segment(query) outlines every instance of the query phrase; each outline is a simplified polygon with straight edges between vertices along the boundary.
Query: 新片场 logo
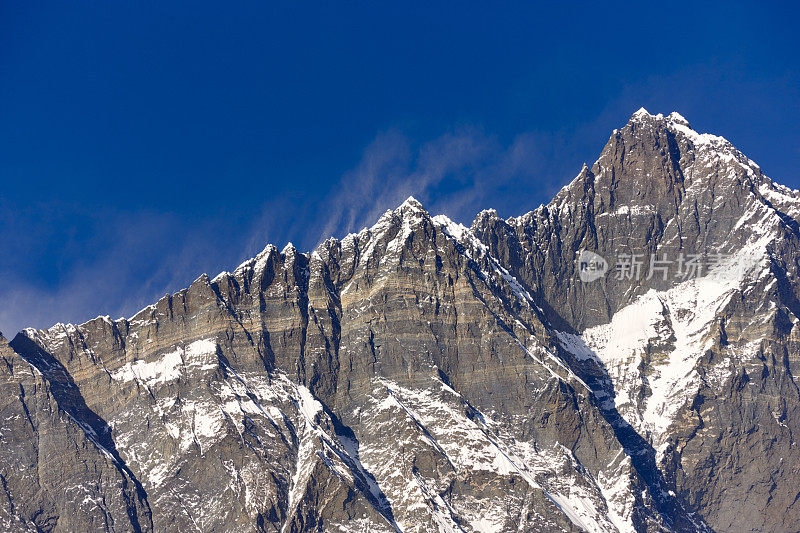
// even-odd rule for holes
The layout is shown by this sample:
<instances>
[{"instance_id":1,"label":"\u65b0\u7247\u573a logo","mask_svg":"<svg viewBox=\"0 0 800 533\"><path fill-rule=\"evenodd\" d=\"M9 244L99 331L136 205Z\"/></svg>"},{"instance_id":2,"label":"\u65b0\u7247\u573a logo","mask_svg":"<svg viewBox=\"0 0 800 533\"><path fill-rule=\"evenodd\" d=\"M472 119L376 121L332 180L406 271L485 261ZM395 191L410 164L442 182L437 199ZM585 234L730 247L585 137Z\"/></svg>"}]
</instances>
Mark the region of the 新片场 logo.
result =
<instances>
[{"instance_id":1,"label":"\u65b0\u7247\u573a logo","mask_svg":"<svg viewBox=\"0 0 800 533\"><path fill-rule=\"evenodd\" d=\"M578 255L577 265L579 278L584 282L590 282L602 278L608 270L608 262L600 255L587 250L581 250Z\"/></svg>"}]
</instances>

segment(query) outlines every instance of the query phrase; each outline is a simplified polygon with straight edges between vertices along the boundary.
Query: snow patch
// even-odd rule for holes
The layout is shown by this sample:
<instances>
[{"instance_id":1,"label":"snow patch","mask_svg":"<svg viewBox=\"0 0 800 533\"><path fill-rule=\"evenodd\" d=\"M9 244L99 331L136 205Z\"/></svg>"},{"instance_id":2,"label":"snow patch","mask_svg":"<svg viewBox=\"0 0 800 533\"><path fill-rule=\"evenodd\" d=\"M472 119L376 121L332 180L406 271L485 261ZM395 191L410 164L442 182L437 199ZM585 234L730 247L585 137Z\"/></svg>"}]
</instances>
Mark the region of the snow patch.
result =
<instances>
[{"instance_id":1,"label":"snow patch","mask_svg":"<svg viewBox=\"0 0 800 533\"><path fill-rule=\"evenodd\" d=\"M215 369L217 365L216 354L216 341L212 339L202 339L191 343L184 348L178 347L173 351L165 354L159 359L155 361L138 360L127 363L110 374L114 380L125 382L136 380L150 387L176 380L181 376L184 367L196 367L202 370Z\"/></svg>"},{"instance_id":2,"label":"snow patch","mask_svg":"<svg viewBox=\"0 0 800 533\"><path fill-rule=\"evenodd\" d=\"M669 427L678 411L689 398L700 381L696 366L701 357L715 342L717 317L735 294L768 273L766 247L773 238L767 235L756 238L738 252L719 264L706 276L686 281L666 291L651 290L615 314L610 323L586 329L580 339L565 333L557 334L562 344L580 359L597 358L609 373L614 383L614 404L623 416L640 431L652 433L657 440ZM649 389L649 395L639 399L643 389Z\"/></svg>"}]
</instances>

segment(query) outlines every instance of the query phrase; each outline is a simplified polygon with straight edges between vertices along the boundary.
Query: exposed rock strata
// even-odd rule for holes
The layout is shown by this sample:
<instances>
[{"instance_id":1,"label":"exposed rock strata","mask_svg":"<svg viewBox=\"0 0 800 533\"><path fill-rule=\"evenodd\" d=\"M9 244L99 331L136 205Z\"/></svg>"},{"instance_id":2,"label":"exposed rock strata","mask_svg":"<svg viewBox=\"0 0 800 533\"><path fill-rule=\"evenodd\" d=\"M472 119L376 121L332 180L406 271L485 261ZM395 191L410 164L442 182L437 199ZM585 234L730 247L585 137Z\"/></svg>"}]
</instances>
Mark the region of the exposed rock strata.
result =
<instances>
[{"instance_id":1,"label":"exposed rock strata","mask_svg":"<svg viewBox=\"0 0 800 533\"><path fill-rule=\"evenodd\" d=\"M0 337L0 444L0 529L12 531L661 531L797 531L800 459L793 435L798 428L798 233L800 194L775 184L724 139L695 133L680 115L654 116L642 110L610 138L596 164L586 168L548 204L520 217L503 221L492 210L480 213L469 229L442 216L432 217L412 198L359 233L326 241L310 254L271 246L230 273L199 277L189 288L165 297L129 319L98 318L87 323L20 332L10 344ZM700 254L706 270L697 280L647 275L650 254L671 258ZM583 249L606 257L613 270L596 282L581 283L576 260ZM615 258L635 253L644 255L643 277L616 279Z\"/></svg>"}]
</instances>

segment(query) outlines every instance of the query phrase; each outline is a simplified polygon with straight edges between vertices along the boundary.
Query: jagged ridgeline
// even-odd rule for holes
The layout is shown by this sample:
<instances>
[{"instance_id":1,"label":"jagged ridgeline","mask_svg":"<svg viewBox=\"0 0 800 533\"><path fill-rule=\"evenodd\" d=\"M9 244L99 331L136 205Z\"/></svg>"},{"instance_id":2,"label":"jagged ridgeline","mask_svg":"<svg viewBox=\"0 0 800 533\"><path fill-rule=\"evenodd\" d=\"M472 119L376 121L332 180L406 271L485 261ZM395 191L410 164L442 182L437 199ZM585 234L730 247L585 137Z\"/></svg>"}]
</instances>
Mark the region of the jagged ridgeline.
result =
<instances>
[{"instance_id":1,"label":"jagged ridgeline","mask_svg":"<svg viewBox=\"0 0 800 533\"><path fill-rule=\"evenodd\" d=\"M602 153L548 204L505 221L493 211L481 212L469 228L427 212L413 197L357 234L326 241L310 254L271 246L230 273L200 277L186 289L160 300L129 319L98 318L78 326L59 324L47 330L24 330L9 343L0 336L0 482L0 529L6 531L350 531L358 532L675 531L800 531L800 452L794 438L800 428L798 262L800 194L774 183L724 138L694 132L680 114L651 115L642 109L610 137Z\"/></svg>"}]
</instances>

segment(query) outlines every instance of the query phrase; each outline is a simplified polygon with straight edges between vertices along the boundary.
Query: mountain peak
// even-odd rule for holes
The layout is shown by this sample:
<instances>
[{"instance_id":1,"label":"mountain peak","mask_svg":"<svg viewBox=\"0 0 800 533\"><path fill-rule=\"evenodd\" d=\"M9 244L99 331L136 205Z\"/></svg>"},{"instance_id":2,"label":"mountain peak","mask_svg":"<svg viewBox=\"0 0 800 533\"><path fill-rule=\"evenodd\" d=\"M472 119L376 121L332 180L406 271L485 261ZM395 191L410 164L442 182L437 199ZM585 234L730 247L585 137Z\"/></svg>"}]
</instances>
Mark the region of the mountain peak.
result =
<instances>
[{"instance_id":1,"label":"mountain peak","mask_svg":"<svg viewBox=\"0 0 800 533\"><path fill-rule=\"evenodd\" d=\"M672 111L668 116L667 119L671 122L676 124L680 124L687 127L691 128L689 123L681 114L676 111Z\"/></svg>"},{"instance_id":2,"label":"mountain peak","mask_svg":"<svg viewBox=\"0 0 800 533\"><path fill-rule=\"evenodd\" d=\"M633 123L640 124L644 122L651 123L653 122L658 123L668 124L671 122L676 122L680 124L688 126L686 119L676 112L672 112L666 119L662 113L652 114L643 107L634 112L628 122L629 124Z\"/></svg>"},{"instance_id":3,"label":"mountain peak","mask_svg":"<svg viewBox=\"0 0 800 533\"><path fill-rule=\"evenodd\" d=\"M413 196L410 196L396 209L401 211L405 208L409 208L415 211L424 211L424 208L420 202Z\"/></svg>"},{"instance_id":4,"label":"mountain peak","mask_svg":"<svg viewBox=\"0 0 800 533\"><path fill-rule=\"evenodd\" d=\"M628 144L632 138L649 145L653 143L653 139L668 133L673 134L679 139L684 139L690 143L689 149L694 152L695 157L699 154L698 150L705 152L708 156L728 161L737 160L744 162L750 167L758 167L742 154L726 139L720 136L707 133L700 133L692 129L688 120L676 110L665 116L660 113L654 115L649 113L645 108L641 108L633 114L622 132L615 130L611 140L615 142L621 142L613 139L619 134L628 137Z\"/></svg>"},{"instance_id":5,"label":"mountain peak","mask_svg":"<svg viewBox=\"0 0 800 533\"><path fill-rule=\"evenodd\" d=\"M662 113L654 114L649 113L644 107L642 107L632 114L629 122L640 122L649 119L654 119L658 121L662 121L666 124L678 124L686 127L690 127L689 123L686 118L676 111L674 111L665 117Z\"/></svg>"},{"instance_id":6,"label":"mountain peak","mask_svg":"<svg viewBox=\"0 0 800 533\"><path fill-rule=\"evenodd\" d=\"M654 121L661 124L665 127L672 126L677 126L687 128L691 130L690 124L686 118L677 111L673 111L666 116L660 113L654 115L650 113L643 107L642 107L633 113L628 123L641 123L645 121Z\"/></svg>"},{"instance_id":7,"label":"mountain peak","mask_svg":"<svg viewBox=\"0 0 800 533\"><path fill-rule=\"evenodd\" d=\"M282 251L281 250L281 254L286 255L290 255L295 253L296 249L294 245L290 240L284 247Z\"/></svg>"}]
</instances>

